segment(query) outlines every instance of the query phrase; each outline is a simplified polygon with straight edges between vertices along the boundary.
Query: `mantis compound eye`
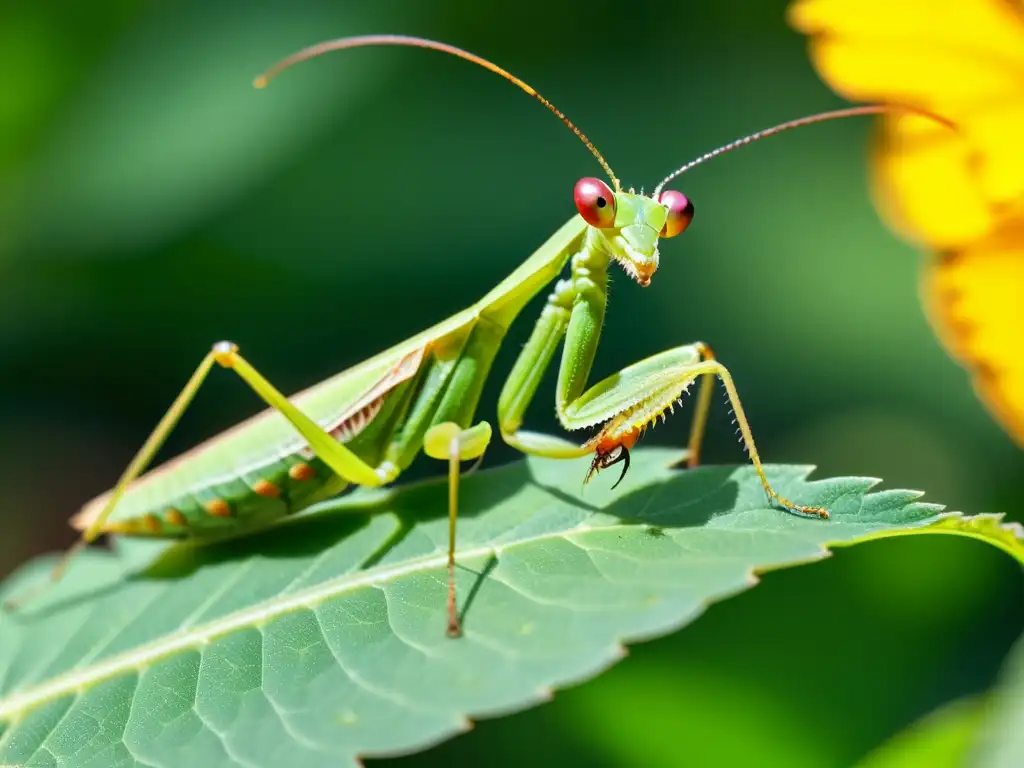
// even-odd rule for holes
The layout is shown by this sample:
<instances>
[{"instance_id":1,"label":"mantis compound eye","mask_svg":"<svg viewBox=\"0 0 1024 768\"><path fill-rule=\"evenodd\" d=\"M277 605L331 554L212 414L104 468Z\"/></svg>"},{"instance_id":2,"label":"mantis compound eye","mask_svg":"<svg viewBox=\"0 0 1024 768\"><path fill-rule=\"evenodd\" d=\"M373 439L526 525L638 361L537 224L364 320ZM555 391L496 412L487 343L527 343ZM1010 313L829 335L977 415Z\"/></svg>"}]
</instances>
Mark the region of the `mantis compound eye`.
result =
<instances>
[{"instance_id":1,"label":"mantis compound eye","mask_svg":"<svg viewBox=\"0 0 1024 768\"><path fill-rule=\"evenodd\" d=\"M579 179L574 188L574 200L580 216L590 225L600 228L608 228L614 225L616 213L616 206L615 197L609 186L599 179L591 177Z\"/></svg>"},{"instance_id":2,"label":"mantis compound eye","mask_svg":"<svg viewBox=\"0 0 1024 768\"><path fill-rule=\"evenodd\" d=\"M665 190L659 197L659 202L668 207L668 215L665 224L660 233L660 237L670 238L683 232L690 224L694 215L694 207L691 201L680 192L672 190Z\"/></svg>"}]
</instances>

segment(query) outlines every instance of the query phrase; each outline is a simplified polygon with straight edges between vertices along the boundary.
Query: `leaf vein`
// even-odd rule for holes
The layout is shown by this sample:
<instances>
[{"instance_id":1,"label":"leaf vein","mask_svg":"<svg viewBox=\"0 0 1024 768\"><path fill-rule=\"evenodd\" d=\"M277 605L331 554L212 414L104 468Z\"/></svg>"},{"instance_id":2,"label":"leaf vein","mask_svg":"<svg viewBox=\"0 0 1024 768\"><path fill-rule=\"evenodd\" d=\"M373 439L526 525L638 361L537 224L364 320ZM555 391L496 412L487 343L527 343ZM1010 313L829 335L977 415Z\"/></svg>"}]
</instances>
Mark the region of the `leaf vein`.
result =
<instances>
[{"instance_id":1,"label":"leaf vein","mask_svg":"<svg viewBox=\"0 0 1024 768\"><path fill-rule=\"evenodd\" d=\"M377 688L366 681L359 675L350 670L334 647L329 638L326 630L317 611L313 611L317 625L326 645L334 658L340 670L356 685L371 695L405 708L423 711L400 694Z\"/></svg>"},{"instance_id":2,"label":"leaf vein","mask_svg":"<svg viewBox=\"0 0 1024 768\"><path fill-rule=\"evenodd\" d=\"M179 631L189 629L194 621L200 618L203 614L207 610L251 572L253 568L260 558L254 557L235 570L231 577L222 581L218 588L214 590L187 616L181 621L178 627Z\"/></svg>"},{"instance_id":3,"label":"leaf vein","mask_svg":"<svg viewBox=\"0 0 1024 768\"><path fill-rule=\"evenodd\" d=\"M114 626L113 630L104 637L99 639L71 669L76 669L85 666L99 656L105 648L109 647L110 643L117 639L133 622L143 615L161 598L166 594L166 587L152 596L150 600L143 601L139 610L126 617L124 621L118 625Z\"/></svg>"}]
</instances>

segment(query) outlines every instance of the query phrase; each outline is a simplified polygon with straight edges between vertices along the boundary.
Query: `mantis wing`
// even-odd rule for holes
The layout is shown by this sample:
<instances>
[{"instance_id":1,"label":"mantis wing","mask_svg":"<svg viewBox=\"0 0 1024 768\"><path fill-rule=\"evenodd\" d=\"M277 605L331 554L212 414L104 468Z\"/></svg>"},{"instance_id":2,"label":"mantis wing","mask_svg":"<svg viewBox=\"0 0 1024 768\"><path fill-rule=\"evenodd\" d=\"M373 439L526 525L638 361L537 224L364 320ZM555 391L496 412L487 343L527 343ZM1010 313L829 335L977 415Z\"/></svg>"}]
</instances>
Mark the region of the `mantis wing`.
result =
<instances>
[{"instance_id":1,"label":"mantis wing","mask_svg":"<svg viewBox=\"0 0 1024 768\"><path fill-rule=\"evenodd\" d=\"M482 316L507 328L530 299L557 275L582 238L587 224L575 215L530 257L480 301L415 336L289 398L328 432L375 400L415 375L434 346L460 344ZM110 518L111 522L137 517L154 511L178 497L227 483L304 449L305 442L277 410L268 409L148 472L130 485ZM103 509L107 498L107 493L88 502L72 520L73 527L83 529Z\"/></svg>"}]
</instances>

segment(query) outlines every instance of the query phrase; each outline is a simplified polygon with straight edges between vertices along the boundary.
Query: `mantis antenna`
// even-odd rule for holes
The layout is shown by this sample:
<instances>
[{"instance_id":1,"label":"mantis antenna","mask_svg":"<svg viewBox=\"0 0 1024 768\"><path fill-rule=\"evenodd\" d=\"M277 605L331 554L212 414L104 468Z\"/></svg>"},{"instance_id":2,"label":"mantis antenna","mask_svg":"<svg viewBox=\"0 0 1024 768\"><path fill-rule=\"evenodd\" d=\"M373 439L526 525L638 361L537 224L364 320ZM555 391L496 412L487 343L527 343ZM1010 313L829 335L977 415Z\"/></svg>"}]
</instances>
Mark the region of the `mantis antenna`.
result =
<instances>
[{"instance_id":1,"label":"mantis antenna","mask_svg":"<svg viewBox=\"0 0 1024 768\"><path fill-rule=\"evenodd\" d=\"M581 140L600 164L611 180L616 192L621 191L620 182L604 158L591 141L581 132L579 128L548 100L527 83L488 60L451 45L419 37L383 34L347 37L312 45L280 61L254 80L254 87L263 88L268 84L269 80L288 67L327 52L372 45L393 45L417 47L435 50L453 55L476 64L497 74L511 82L536 99L557 117Z\"/></svg>"},{"instance_id":2,"label":"mantis antenna","mask_svg":"<svg viewBox=\"0 0 1024 768\"><path fill-rule=\"evenodd\" d=\"M882 105L867 105L825 112L785 122L751 134L717 148L685 164L671 173L657 185L651 197L656 199L667 183L696 166L722 154L770 136L793 129L822 122L838 119L903 110L913 112L932 119L956 131L956 125L944 118L922 109L906 106L880 104Z\"/></svg>"}]
</instances>

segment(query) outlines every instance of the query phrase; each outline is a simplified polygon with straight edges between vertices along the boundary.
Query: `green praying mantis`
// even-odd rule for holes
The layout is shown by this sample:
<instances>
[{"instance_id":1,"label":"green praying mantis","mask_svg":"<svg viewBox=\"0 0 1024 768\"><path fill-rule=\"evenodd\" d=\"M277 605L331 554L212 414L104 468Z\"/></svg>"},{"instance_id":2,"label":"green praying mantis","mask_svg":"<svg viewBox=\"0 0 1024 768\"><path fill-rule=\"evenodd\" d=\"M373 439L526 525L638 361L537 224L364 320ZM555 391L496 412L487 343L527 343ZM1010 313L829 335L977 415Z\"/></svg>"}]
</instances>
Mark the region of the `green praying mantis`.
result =
<instances>
[{"instance_id":1,"label":"green praying mantis","mask_svg":"<svg viewBox=\"0 0 1024 768\"><path fill-rule=\"evenodd\" d=\"M459 482L462 462L480 460L493 436L490 423L475 420L483 386L507 331L536 293L555 282L543 310L504 384L497 405L497 427L504 442L525 454L561 459L593 455L584 483L595 473L621 463L618 485L628 468L630 451L645 429L665 416L696 380L701 378L685 461L697 466L715 378L723 382L746 449L770 502L797 513L828 519L826 509L802 506L778 495L765 475L743 407L729 371L703 342L680 346L639 361L587 387L605 319L609 271L613 262L641 286L649 285L659 265L659 241L686 231L695 208L684 194L664 188L671 180L706 160L769 135L822 121L881 112L886 106L863 106L823 113L782 124L729 143L673 171L648 195L625 190L595 146L564 114L529 85L493 63L461 49L422 38L392 35L369 35L324 42L287 57L255 81L257 88L291 65L329 51L373 45L411 46L444 52L482 66L518 86L557 116L588 148L612 182L586 177L574 185L575 215L481 300L417 335L290 398L284 396L228 342L218 342L204 358L112 490L86 504L70 522L82 535L55 569L51 583L61 577L75 554L103 533L128 536L207 539L259 529L352 486L379 487L395 481L420 453L448 463L449 511L447 633L461 635L454 579ZM149 472L145 471L215 364L234 371L270 408ZM524 416L560 344L562 348L555 395L557 417L565 431L598 429L583 443L523 429Z\"/></svg>"}]
</instances>

